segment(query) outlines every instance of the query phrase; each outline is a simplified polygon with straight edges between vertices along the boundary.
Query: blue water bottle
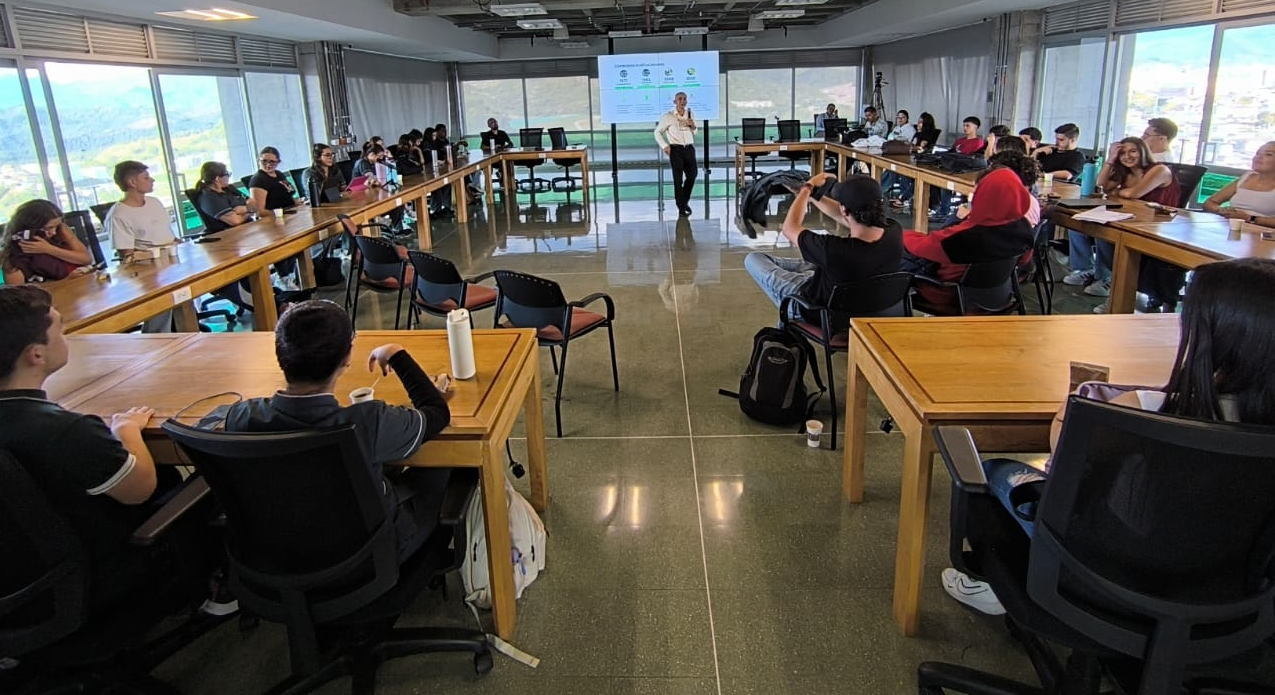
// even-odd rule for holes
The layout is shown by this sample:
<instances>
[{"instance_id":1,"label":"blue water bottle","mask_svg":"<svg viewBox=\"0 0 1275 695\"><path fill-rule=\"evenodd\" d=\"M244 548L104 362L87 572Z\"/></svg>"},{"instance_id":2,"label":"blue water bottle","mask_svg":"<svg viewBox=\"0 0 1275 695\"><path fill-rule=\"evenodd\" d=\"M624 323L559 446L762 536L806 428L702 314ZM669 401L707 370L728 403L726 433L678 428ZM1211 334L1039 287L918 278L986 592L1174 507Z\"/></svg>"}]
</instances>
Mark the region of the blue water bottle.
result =
<instances>
[{"instance_id":1,"label":"blue water bottle","mask_svg":"<svg viewBox=\"0 0 1275 695\"><path fill-rule=\"evenodd\" d=\"M1086 161L1083 167L1080 178L1080 196L1085 197L1092 195L1095 189L1097 170L1097 165L1091 161Z\"/></svg>"}]
</instances>

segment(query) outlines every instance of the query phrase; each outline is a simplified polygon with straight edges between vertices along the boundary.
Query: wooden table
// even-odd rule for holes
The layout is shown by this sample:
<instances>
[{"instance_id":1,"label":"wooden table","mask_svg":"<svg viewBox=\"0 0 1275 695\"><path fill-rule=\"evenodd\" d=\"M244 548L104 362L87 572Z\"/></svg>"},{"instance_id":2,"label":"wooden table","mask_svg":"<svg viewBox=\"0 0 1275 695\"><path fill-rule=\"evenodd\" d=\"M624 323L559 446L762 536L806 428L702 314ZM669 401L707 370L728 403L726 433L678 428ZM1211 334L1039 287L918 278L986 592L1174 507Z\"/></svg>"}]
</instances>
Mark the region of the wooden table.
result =
<instances>
[{"instance_id":1,"label":"wooden table","mask_svg":"<svg viewBox=\"0 0 1275 695\"><path fill-rule=\"evenodd\" d=\"M447 396L452 418L448 427L407 461L407 465L480 468L487 543L495 629L502 638L512 637L516 624L513 574L506 550L511 547L504 483L505 458L504 445L520 412L525 413L532 506L543 513L547 504L547 470L537 339L531 329L478 329L473 332L478 373L474 379L457 382ZM158 460L177 461L160 423L202 398L231 390L247 398L271 395L285 384L274 356L272 333L259 332L161 336L72 336L72 371L57 376L50 385L65 408L104 416L143 404L157 411L144 433ZM375 381L363 366L372 348L391 341L403 344L428 374L450 371L446 331L361 331L355 340L353 366L340 377L335 393L344 403L350 391ZM400 382L392 376L378 382L375 396L391 403L410 403ZM182 420L191 425L208 408L198 408ZM99 356L113 355L111 363L99 365Z\"/></svg>"},{"instance_id":2,"label":"wooden table","mask_svg":"<svg viewBox=\"0 0 1275 695\"><path fill-rule=\"evenodd\" d=\"M501 151L499 157L501 161L504 190L516 193L517 187L512 171L514 166L519 162L539 160L543 162L554 160L578 160L581 167L581 192L586 218L589 214L589 173L587 149L583 146L570 146L565 149L553 149L549 150L514 148ZM491 202L491 186L488 185L488 201Z\"/></svg>"},{"instance_id":3,"label":"wooden table","mask_svg":"<svg viewBox=\"0 0 1275 695\"><path fill-rule=\"evenodd\" d=\"M877 394L905 439L894 588L893 613L905 636L918 633L932 459L936 451L930 430L939 424L969 427L982 452L1047 452L1050 421L1068 394L1071 360L1110 366L1112 383L1158 386L1166 382L1178 342L1178 316L1170 315L1081 316L1057 315L965 318L852 319L850 337L843 490L848 502L862 502L864 490L864 459L868 388Z\"/></svg>"},{"instance_id":4,"label":"wooden table","mask_svg":"<svg viewBox=\"0 0 1275 695\"><path fill-rule=\"evenodd\" d=\"M804 139L799 141L789 142L735 142L735 149L736 190L742 189L744 182L744 163L748 155L753 154L765 155L775 152L796 152L809 153L811 160L812 172L823 170L816 168L816 161L822 162L827 143L821 139Z\"/></svg>"}]
</instances>

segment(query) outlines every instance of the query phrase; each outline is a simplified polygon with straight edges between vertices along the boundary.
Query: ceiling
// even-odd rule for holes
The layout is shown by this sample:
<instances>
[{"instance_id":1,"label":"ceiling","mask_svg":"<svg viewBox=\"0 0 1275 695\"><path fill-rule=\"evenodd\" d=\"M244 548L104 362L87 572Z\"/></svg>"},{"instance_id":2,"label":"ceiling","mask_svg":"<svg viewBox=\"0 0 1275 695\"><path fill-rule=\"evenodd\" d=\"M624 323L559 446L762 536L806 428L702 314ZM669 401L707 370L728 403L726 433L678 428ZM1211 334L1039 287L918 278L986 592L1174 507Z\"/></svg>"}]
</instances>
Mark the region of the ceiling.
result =
<instances>
[{"instance_id":1,"label":"ceiling","mask_svg":"<svg viewBox=\"0 0 1275 695\"><path fill-rule=\"evenodd\" d=\"M612 30L641 31L645 34L669 33L679 28L706 28L713 32L747 32L752 17L766 10L788 9L804 12L802 17L768 20L768 27L813 27L853 10L884 0L827 0L823 3L794 6L777 6L775 0L587 0L543 0L539 3L546 13L527 17L531 19L558 19L567 29L570 37L586 38L604 36ZM550 34L551 30L529 30L518 26L518 18L501 16L492 11L502 4L501 0L393 0L395 11L410 16L431 16L444 17L458 26L492 34L500 38L520 38Z\"/></svg>"}]
</instances>

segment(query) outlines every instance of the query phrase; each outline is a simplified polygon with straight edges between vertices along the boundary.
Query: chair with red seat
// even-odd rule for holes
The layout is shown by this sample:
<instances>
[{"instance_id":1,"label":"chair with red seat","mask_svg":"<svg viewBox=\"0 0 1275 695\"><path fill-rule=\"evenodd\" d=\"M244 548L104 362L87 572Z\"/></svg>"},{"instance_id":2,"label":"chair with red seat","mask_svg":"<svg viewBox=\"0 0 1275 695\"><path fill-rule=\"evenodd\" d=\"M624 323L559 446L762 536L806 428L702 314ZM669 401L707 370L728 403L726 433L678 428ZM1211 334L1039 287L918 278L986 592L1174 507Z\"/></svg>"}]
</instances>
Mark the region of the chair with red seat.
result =
<instances>
[{"instance_id":1,"label":"chair with red seat","mask_svg":"<svg viewBox=\"0 0 1275 695\"><path fill-rule=\"evenodd\" d=\"M835 285L825 306L819 306L797 295L789 295L782 300L780 311L781 322L823 347L829 383L829 393L832 410L830 433L832 451L837 447L837 412L836 389L833 385L832 354L836 352L848 352L849 344L848 326L850 317L912 316L909 293L913 275L905 271L875 276L860 282ZM800 308L802 317L819 316L819 326L805 320L791 318L793 306Z\"/></svg>"},{"instance_id":2,"label":"chair with red seat","mask_svg":"<svg viewBox=\"0 0 1275 695\"><path fill-rule=\"evenodd\" d=\"M558 437L562 437L561 416L561 402L569 341L605 326L608 333L614 390L618 392L618 373L613 331L614 303L609 294L593 293L580 300L568 302L558 283L532 275L508 270L495 270L494 274L499 291L496 303L494 326L498 328L536 328L539 345L549 347L554 370L558 380L555 399L555 415ZM583 307L600 300L606 304L606 314L589 311ZM562 348L561 361L556 358L554 347Z\"/></svg>"},{"instance_id":3,"label":"chair with red seat","mask_svg":"<svg viewBox=\"0 0 1275 695\"><path fill-rule=\"evenodd\" d=\"M359 288L365 288L384 294L397 293L395 329L399 328L402 304L403 288L414 282L414 272L407 262L407 249L377 236L369 236L363 232L373 228L381 234L387 234L389 230L386 226L375 223L357 224L347 215L337 215L352 248L351 271L347 279L345 307L350 313L352 322L356 320L360 293Z\"/></svg>"},{"instance_id":4,"label":"chair with red seat","mask_svg":"<svg viewBox=\"0 0 1275 695\"><path fill-rule=\"evenodd\" d=\"M425 252L412 250L407 252L408 262L415 275L407 322L407 330L412 329L414 321L418 321L420 312L443 318L452 310L465 307L470 313L472 326L472 313L496 305L497 289L478 284L482 281L494 277L493 273L486 273L470 278L463 278L454 264L445 258Z\"/></svg>"}]
</instances>

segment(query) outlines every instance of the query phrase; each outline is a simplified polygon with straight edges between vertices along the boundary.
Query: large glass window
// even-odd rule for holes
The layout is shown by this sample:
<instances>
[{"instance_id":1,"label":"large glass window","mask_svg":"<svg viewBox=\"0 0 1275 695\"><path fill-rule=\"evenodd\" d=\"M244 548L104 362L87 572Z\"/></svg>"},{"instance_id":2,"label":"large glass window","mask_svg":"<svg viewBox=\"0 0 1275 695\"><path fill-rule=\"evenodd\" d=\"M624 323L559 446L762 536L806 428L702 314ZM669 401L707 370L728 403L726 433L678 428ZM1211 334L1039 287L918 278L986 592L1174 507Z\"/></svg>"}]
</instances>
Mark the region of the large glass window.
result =
<instances>
[{"instance_id":1,"label":"large glass window","mask_svg":"<svg viewBox=\"0 0 1275 695\"><path fill-rule=\"evenodd\" d=\"M241 83L239 77L177 74L161 74L159 79L177 179L181 190L195 188L202 163L215 160L229 166L235 180L256 170L254 153L248 130Z\"/></svg>"},{"instance_id":2,"label":"large glass window","mask_svg":"<svg viewBox=\"0 0 1275 695\"><path fill-rule=\"evenodd\" d=\"M1090 38L1075 44L1045 48L1039 107L1033 123L1047 134L1060 125L1067 123L1077 123L1081 132L1080 144L1084 147L1094 148L1099 139L1099 105L1101 101L1103 68L1107 42L1105 38Z\"/></svg>"},{"instance_id":3,"label":"large glass window","mask_svg":"<svg viewBox=\"0 0 1275 695\"><path fill-rule=\"evenodd\" d=\"M47 62L45 68L58 118L65 152L71 172L70 196L75 209L87 209L90 205L118 200L121 194L112 179L114 164L129 159L145 162L156 181L154 195L171 209L173 201L162 149L149 73L146 68L88 64L72 64Z\"/></svg>"},{"instance_id":4,"label":"large glass window","mask_svg":"<svg viewBox=\"0 0 1275 695\"><path fill-rule=\"evenodd\" d=\"M517 130L526 126L525 102L522 79L511 79L468 81L462 83L462 96L464 108L464 132L471 135L479 133L486 129L486 120L494 116L517 144Z\"/></svg>"},{"instance_id":5,"label":"large glass window","mask_svg":"<svg viewBox=\"0 0 1275 695\"><path fill-rule=\"evenodd\" d=\"M1275 30L1275 24L1228 29L1223 32L1215 89L1215 96L1208 136L1202 155L1201 164L1248 169L1254 154L1262 144L1275 139Z\"/></svg>"},{"instance_id":6,"label":"large glass window","mask_svg":"<svg viewBox=\"0 0 1275 695\"><path fill-rule=\"evenodd\" d=\"M837 67L795 68L794 73L795 99L793 116L813 128L814 115L824 113L828 103L836 104L843 117L855 120L858 102L858 67L838 66Z\"/></svg>"},{"instance_id":7,"label":"large glass window","mask_svg":"<svg viewBox=\"0 0 1275 695\"><path fill-rule=\"evenodd\" d=\"M1119 51L1121 66L1122 88L1117 91L1117 102L1112 121L1113 127L1109 140L1114 141L1126 136L1138 136L1143 132L1149 118L1166 117L1178 124L1178 136L1172 144L1172 159L1182 161L1195 162L1207 89L1214 25L1204 25L1138 33L1121 37Z\"/></svg>"},{"instance_id":8,"label":"large glass window","mask_svg":"<svg viewBox=\"0 0 1275 695\"><path fill-rule=\"evenodd\" d=\"M527 99L528 127L541 127L547 129L553 127L562 127L569 131L588 131L591 127L591 121L588 85L588 76L530 78L525 81Z\"/></svg>"},{"instance_id":9,"label":"large glass window","mask_svg":"<svg viewBox=\"0 0 1275 695\"><path fill-rule=\"evenodd\" d=\"M57 147L57 141L52 125L52 120L44 89L44 81L39 70L34 68L29 68L24 71L32 99L33 108L43 145L47 176L53 187L50 199L57 203L63 210L71 210L75 208L70 196L70 191L61 165L62 159Z\"/></svg>"},{"instance_id":10,"label":"large glass window","mask_svg":"<svg viewBox=\"0 0 1275 695\"><path fill-rule=\"evenodd\" d=\"M8 135L0 144L0 221L6 220L16 206L25 201L46 196L46 187L36 153L18 69L11 67L0 68L0 123Z\"/></svg>"},{"instance_id":11,"label":"large glass window","mask_svg":"<svg viewBox=\"0 0 1275 695\"><path fill-rule=\"evenodd\" d=\"M789 68L738 70L727 72L729 102L727 106L726 117L731 124L737 124L744 117L760 117L772 122L775 118L788 119L793 117L792 85L793 71Z\"/></svg>"},{"instance_id":12,"label":"large glass window","mask_svg":"<svg viewBox=\"0 0 1275 695\"><path fill-rule=\"evenodd\" d=\"M271 145L280 151L284 168L295 168L307 165L310 157L310 141L305 118L306 111L299 74L246 72L244 77L252 126L257 149Z\"/></svg>"}]
</instances>

